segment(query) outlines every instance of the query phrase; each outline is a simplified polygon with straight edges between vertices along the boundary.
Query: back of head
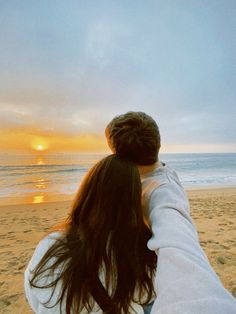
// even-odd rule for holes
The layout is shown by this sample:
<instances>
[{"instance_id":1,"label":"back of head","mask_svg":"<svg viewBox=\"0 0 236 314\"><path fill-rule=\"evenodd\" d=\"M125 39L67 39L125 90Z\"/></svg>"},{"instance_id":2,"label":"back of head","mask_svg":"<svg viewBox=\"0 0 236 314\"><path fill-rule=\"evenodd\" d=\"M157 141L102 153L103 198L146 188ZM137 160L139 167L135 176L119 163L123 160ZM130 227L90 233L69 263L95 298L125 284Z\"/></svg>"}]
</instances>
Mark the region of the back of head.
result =
<instances>
[{"instance_id":1,"label":"back of head","mask_svg":"<svg viewBox=\"0 0 236 314\"><path fill-rule=\"evenodd\" d=\"M105 131L108 144L113 152L119 154L124 157L139 165L150 165L154 163L158 160L158 155L160 147L160 136L159 129L156 123L153 118L143 112L136 112L130 111L125 114L117 116L108 124Z\"/></svg>"}]
</instances>

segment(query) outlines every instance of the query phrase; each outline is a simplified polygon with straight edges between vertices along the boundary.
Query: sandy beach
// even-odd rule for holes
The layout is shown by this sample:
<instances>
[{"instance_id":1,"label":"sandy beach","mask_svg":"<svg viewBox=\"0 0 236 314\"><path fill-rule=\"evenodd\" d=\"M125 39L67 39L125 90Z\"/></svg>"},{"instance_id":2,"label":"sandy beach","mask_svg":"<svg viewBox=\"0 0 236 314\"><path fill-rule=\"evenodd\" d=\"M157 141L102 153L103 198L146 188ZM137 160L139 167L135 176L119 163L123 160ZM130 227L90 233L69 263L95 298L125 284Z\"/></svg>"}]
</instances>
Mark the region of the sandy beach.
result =
<instances>
[{"instance_id":1,"label":"sandy beach","mask_svg":"<svg viewBox=\"0 0 236 314\"><path fill-rule=\"evenodd\" d=\"M23 287L23 276L24 270L38 242L51 226L67 215L71 205L70 201L64 202L56 202L36 204L16 205L8 205L0 207L1 216L0 221L0 235L1 239L0 250L0 272L1 276L0 283L0 313L23 314L27 314L32 313L25 299ZM211 264L226 288L236 297L236 192L236 188L224 188L219 189L212 189L192 190L188 191L191 208L191 213L198 231L201 244L207 255Z\"/></svg>"}]
</instances>

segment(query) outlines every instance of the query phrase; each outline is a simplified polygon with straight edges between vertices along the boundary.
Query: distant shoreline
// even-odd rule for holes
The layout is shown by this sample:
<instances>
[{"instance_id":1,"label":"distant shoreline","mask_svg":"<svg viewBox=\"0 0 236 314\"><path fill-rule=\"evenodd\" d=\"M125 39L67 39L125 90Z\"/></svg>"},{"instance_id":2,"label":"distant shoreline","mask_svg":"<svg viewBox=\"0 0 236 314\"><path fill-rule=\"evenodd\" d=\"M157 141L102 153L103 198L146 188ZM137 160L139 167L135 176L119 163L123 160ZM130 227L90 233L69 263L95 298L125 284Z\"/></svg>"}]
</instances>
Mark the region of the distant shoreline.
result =
<instances>
[{"instance_id":1,"label":"distant shoreline","mask_svg":"<svg viewBox=\"0 0 236 314\"><path fill-rule=\"evenodd\" d=\"M13 204L21 204L50 203L56 201L73 200L81 182L88 171L102 156L101 154L83 154L44 156L23 156L19 157L13 156L4 156L0 153L0 205ZM181 182L186 190L199 190L229 188L236 187L236 154L161 154L159 158L177 172Z\"/></svg>"},{"instance_id":2,"label":"distant shoreline","mask_svg":"<svg viewBox=\"0 0 236 314\"><path fill-rule=\"evenodd\" d=\"M57 194L49 193L42 195L40 195L36 193L33 193L23 197L0 197L0 207L6 206L19 205L32 205L43 204L60 203L67 202L65 203L70 203L72 204L76 194ZM185 187L185 191L189 194L197 192L203 192L205 191L206 193L213 192L217 192L221 191L223 192L230 193L234 191L236 191L236 186L200 186L196 187L193 186L189 187ZM39 197L38 201L37 202L37 197ZM44 197L40 199L40 197ZM34 201L35 199L36 197L36 201Z\"/></svg>"},{"instance_id":3,"label":"distant shoreline","mask_svg":"<svg viewBox=\"0 0 236 314\"><path fill-rule=\"evenodd\" d=\"M32 193L30 194L25 196L19 197L0 197L0 207L5 206L20 205L22 205L27 204L25 205L33 204L31 205L40 204L56 203L61 202L69 202L72 204L76 194L60 194L46 193L44 194ZM195 187L197 186L193 186L191 187L185 187L185 191L188 192L192 192L203 191L207 192L212 191L218 191L222 190L231 192L235 190L236 190L236 186L203 186Z\"/></svg>"}]
</instances>

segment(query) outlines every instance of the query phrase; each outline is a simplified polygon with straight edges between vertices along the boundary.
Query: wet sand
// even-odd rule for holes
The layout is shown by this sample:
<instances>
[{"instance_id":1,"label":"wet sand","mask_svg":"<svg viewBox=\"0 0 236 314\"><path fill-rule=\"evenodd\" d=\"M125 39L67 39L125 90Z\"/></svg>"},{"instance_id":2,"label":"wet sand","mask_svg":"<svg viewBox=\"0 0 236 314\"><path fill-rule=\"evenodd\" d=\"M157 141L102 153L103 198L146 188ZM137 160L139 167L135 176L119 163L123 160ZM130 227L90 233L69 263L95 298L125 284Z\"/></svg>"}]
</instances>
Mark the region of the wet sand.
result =
<instances>
[{"instance_id":1,"label":"wet sand","mask_svg":"<svg viewBox=\"0 0 236 314\"><path fill-rule=\"evenodd\" d=\"M25 299L23 287L23 276L24 270L38 242L53 224L57 223L61 219L66 216L72 203L67 201L63 202L19 205L9 205L0 207L1 216L0 221L0 239L1 237L0 249L0 313L23 314L27 314L32 313ZM191 213L198 231L201 244L207 255L212 266L217 273L225 287L236 296L236 192L236 188L228 188L226 189L214 189L192 190L188 192L191 208Z\"/></svg>"}]
</instances>

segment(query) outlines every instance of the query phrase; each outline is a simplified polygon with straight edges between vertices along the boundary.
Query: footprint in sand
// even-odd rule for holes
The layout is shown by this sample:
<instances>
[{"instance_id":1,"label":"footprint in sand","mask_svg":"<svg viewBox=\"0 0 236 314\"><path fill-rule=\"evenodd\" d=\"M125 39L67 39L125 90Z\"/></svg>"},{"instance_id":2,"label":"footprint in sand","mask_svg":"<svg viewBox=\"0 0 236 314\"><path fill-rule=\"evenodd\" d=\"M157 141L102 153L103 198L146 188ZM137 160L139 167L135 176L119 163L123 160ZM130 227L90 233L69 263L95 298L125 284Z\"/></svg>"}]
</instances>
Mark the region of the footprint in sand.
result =
<instances>
[{"instance_id":1,"label":"footprint in sand","mask_svg":"<svg viewBox=\"0 0 236 314\"><path fill-rule=\"evenodd\" d=\"M25 268L26 266L27 265L23 264L19 266L18 269L19 270L21 270Z\"/></svg>"},{"instance_id":2,"label":"footprint in sand","mask_svg":"<svg viewBox=\"0 0 236 314\"><path fill-rule=\"evenodd\" d=\"M221 245L222 248L226 250L230 250L230 247L225 245Z\"/></svg>"},{"instance_id":3,"label":"footprint in sand","mask_svg":"<svg viewBox=\"0 0 236 314\"><path fill-rule=\"evenodd\" d=\"M226 263L226 259L222 256L219 256L219 258L218 256L216 260L218 264L222 264L222 265Z\"/></svg>"},{"instance_id":4,"label":"footprint in sand","mask_svg":"<svg viewBox=\"0 0 236 314\"><path fill-rule=\"evenodd\" d=\"M20 294L15 294L13 295L7 296L3 296L0 300L0 308L8 306L16 301L17 301L17 300L20 296Z\"/></svg>"},{"instance_id":5,"label":"footprint in sand","mask_svg":"<svg viewBox=\"0 0 236 314\"><path fill-rule=\"evenodd\" d=\"M28 229L23 231L25 233L32 232L32 230L31 229Z\"/></svg>"},{"instance_id":6,"label":"footprint in sand","mask_svg":"<svg viewBox=\"0 0 236 314\"><path fill-rule=\"evenodd\" d=\"M9 245L0 245L0 248L4 248L9 247Z\"/></svg>"},{"instance_id":7,"label":"footprint in sand","mask_svg":"<svg viewBox=\"0 0 236 314\"><path fill-rule=\"evenodd\" d=\"M225 242L230 243L234 243L236 241L232 240L228 239L230 240L226 240Z\"/></svg>"}]
</instances>

